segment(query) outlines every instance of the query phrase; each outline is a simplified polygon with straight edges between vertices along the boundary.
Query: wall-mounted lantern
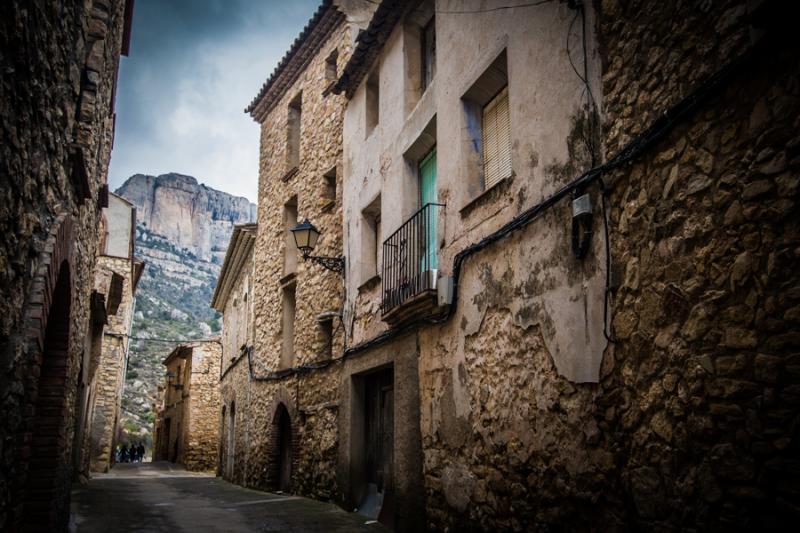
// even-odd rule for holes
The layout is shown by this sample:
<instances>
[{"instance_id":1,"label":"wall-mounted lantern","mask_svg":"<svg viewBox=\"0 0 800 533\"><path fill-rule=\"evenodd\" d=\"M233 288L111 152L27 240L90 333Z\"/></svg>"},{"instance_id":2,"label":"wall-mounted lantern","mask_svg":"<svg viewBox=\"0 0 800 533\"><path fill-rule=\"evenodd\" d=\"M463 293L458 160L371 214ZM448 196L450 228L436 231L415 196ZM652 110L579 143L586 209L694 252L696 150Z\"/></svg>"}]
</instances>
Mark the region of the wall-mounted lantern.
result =
<instances>
[{"instance_id":1,"label":"wall-mounted lantern","mask_svg":"<svg viewBox=\"0 0 800 533\"><path fill-rule=\"evenodd\" d=\"M307 219L291 230L293 234L296 246L300 251L304 260L310 259L327 269L344 275L345 258L341 257L313 256L309 254L314 250L320 235L320 231Z\"/></svg>"}]
</instances>

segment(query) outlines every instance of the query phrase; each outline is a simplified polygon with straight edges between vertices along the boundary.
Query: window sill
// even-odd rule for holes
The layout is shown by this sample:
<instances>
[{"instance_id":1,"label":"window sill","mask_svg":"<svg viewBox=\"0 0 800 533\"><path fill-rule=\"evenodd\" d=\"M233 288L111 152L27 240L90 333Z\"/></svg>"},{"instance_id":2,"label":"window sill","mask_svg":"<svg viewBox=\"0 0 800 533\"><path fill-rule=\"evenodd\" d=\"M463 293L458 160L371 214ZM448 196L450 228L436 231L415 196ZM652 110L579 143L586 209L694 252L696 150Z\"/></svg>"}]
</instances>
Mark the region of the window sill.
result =
<instances>
[{"instance_id":1,"label":"window sill","mask_svg":"<svg viewBox=\"0 0 800 533\"><path fill-rule=\"evenodd\" d=\"M298 173L299 169L299 167L295 166L285 173L283 177L280 179L284 182L288 182L292 177Z\"/></svg>"},{"instance_id":2,"label":"window sill","mask_svg":"<svg viewBox=\"0 0 800 533\"><path fill-rule=\"evenodd\" d=\"M282 287L286 287L290 285L295 281L296 277L296 272L291 272L282 277L279 281L279 285Z\"/></svg>"},{"instance_id":3,"label":"window sill","mask_svg":"<svg viewBox=\"0 0 800 533\"><path fill-rule=\"evenodd\" d=\"M511 175L500 180L489 188L483 191L473 198L466 202L464 206L458 210L462 218L466 218L476 209L481 206L492 202L496 200L501 196L503 192L507 191L515 175L512 171Z\"/></svg>"},{"instance_id":4,"label":"window sill","mask_svg":"<svg viewBox=\"0 0 800 533\"><path fill-rule=\"evenodd\" d=\"M335 200L327 200L322 203L320 207L320 212L325 213L333 210L334 206L335 206L336 202Z\"/></svg>"},{"instance_id":5,"label":"window sill","mask_svg":"<svg viewBox=\"0 0 800 533\"><path fill-rule=\"evenodd\" d=\"M332 91L338 80L334 79L327 84L327 86L323 89L322 94L323 97L327 97Z\"/></svg>"},{"instance_id":6,"label":"window sill","mask_svg":"<svg viewBox=\"0 0 800 533\"><path fill-rule=\"evenodd\" d=\"M359 285L357 289L359 294L370 291L376 287L380 283L381 279L380 275L376 274Z\"/></svg>"}]
</instances>

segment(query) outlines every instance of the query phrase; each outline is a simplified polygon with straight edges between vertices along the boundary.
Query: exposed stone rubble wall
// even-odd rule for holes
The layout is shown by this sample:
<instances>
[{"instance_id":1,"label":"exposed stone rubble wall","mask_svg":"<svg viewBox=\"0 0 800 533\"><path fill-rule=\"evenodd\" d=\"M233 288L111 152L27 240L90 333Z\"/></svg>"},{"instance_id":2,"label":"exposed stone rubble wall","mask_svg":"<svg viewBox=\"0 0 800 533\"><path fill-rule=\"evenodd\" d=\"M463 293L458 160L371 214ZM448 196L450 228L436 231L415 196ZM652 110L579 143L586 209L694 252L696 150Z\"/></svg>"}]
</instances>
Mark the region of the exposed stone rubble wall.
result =
<instances>
[{"instance_id":1,"label":"exposed stone rubble wall","mask_svg":"<svg viewBox=\"0 0 800 533\"><path fill-rule=\"evenodd\" d=\"M222 351L218 340L200 343L192 349L192 356L189 392L185 405L184 424L185 431L182 462L188 470L202 471L215 469L217 465L218 445L219 435L218 414L220 406L219 381L220 362Z\"/></svg>"},{"instance_id":2,"label":"exposed stone rubble wall","mask_svg":"<svg viewBox=\"0 0 800 533\"><path fill-rule=\"evenodd\" d=\"M113 136L113 94L121 45L124 1L97 0L77 3L3 1L0 11L0 45L4 75L0 112L0 183L0 321L0 455L0 529L12 530L21 524L26 498L30 517L39 519L43 528L66 525L70 485L75 465L83 464L81 457L73 458L73 436L75 432L76 385L88 335L90 294L92 289L99 217L98 196L106 175ZM36 416L35 409L42 344L53 288L62 263L69 266L69 349L66 355L63 406L58 415L62 424L50 474L56 477L54 492L37 500L25 489L35 482L27 476ZM77 173L73 174L81 152L83 157Z\"/></svg>"},{"instance_id":3,"label":"exposed stone rubble wall","mask_svg":"<svg viewBox=\"0 0 800 533\"><path fill-rule=\"evenodd\" d=\"M480 324L464 329L459 313L445 326L420 333L422 423L429 529L534 530L565 529L676 529L743 530L778 527L797 521L796 473L798 397L797 250L800 233L796 216L800 145L798 138L798 59L796 49L778 44L764 52L721 91L634 164L607 176L613 282L620 285L612 300L613 331L619 341L604 352L599 385L566 381L556 369L543 336L547 323L529 323L520 301L536 302L536 291L527 293L506 266L515 255L544 239L552 227L567 231L568 201L523 230L472 257L462 271L460 307L482 309ZM603 64L603 137L606 154L613 154L703 79L752 45L744 1L711 5L650 2L634 5L603 1L598 34ZM602 220L596 210L594 244L602 243ZM602 248L591 253L602 261Z\"/></svg>"},{"instance_id":4,"label":"exposed stone rubble wall","mask_svg":"<svg viewBox=\"0 0 800 533\"><path fill-rule=\"evenodd\" d=\"M115 273L124 278L122 297L116 314L110 314L104 331L95 388L92 401L94 405L90 413L91 427L89 434L91 462L91 470L95 472L106 472L113 465L117 431L119 420L126 367L130 328L133 316L134 298L133 293L131 259L101 256L98 260L95 284L105 287L109 286L111 274Z\"/></svg>"},{"instance_id":5,"label":"exposed stone rubble wall","mask_svg":"<svg viewBox=\"0 0 800 533\"><path fill-rule=\"evenodd\" d=\"M153 449L153 460L165 460L183 464L187 470L197 471L214 470L217 466L218 453L220 394L219 382L222 347L218 338L191 342L177 346L166 360L166 376L160 405L157 411Z\"/></svg>"},{"instance_id":6,"label":"exposed stone rubble wall","mask_svg":"<svg viewBox=\"0 0 800 533\"><path fill-rule=\"evenodd\" d=\"M276 413L285 408L291 423L291 492L323 499L336 499L336 468L338 393L338 364L309 374L290 374L279 379L263 380L258 379L279 370L283 343L282 326L282 288L293 284L296 288L296 314L294 318L294 366L312 364L331 357L318 323L318 314L338 313L341 305L342 277L298 256L294 274L284 271L284 253L297 254L293 241L287 244L284 205L296 196L298 221L308 218L323 233L313 255L342 256L341 223L342 166L341 134L344 97L326 93L331 81L326 75L326 59L337 49L339 69L350 54L352 37L346 24L342 21L311 55L310 61L261 120L261 134L257 239L254 249L254 267L251 298L255 301L252 345L252 380L247 354L224 353L221 390L224 409L217 412L220 431L220 469L225 478L247 486L276 490L279 428ZM287 164L287 127L290 103L300 92L302 101L299 165L293 173ZM344 345L343 333L337 316L333 321L332 354L340 354ZM327 195L325 173L336 172L336 193L333 202ZM230 416L233 404L235 408L234 421Z\"/></svg>"}]
</instances>

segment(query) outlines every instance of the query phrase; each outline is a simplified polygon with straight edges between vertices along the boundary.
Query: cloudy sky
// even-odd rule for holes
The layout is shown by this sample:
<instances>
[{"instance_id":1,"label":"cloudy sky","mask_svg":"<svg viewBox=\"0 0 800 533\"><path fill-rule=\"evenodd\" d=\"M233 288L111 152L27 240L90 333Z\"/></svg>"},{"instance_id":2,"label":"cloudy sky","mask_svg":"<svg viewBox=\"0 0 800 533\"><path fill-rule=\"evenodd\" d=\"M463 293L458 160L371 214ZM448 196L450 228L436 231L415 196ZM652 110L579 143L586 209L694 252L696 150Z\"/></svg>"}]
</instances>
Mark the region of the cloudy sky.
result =
<instances>
[{"instance_id":1,"label":"cloudy sky","mask_svg":"<svg viewBox=\"0 0 800 533\"><path fill-rule=\"evenodd\" d=\"M118 83L116 135L109 176L111 188L115 189L134 173L155 175L171 172L187 174L212 187L257 201L259 127L244 110L316 9L319 0L136 0L133 23L130 56L122 58Z\"/></svg>"}]
</instances>

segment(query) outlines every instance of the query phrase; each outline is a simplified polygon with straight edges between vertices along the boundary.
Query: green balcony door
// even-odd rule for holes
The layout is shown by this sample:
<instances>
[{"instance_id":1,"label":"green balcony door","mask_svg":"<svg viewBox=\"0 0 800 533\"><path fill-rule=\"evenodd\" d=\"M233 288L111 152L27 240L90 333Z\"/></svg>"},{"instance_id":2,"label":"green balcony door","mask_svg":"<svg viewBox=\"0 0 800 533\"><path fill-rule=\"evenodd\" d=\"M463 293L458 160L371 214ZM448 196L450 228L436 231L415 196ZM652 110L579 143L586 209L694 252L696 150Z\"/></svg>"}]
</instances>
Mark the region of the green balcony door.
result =
<instances>
[{"instance_id":1,"label":"green balcony door","mask_svg":"<svg viewBox=\"0 0 800 533\"><path fill-rule=\"evenodd\" d=\"M422 226L421 230L424 234L423 243L424 247L420 259L420 270L424 271L438 268L436 249L437 221L437 210L434 205L422 211ZM436 149L434 148L421 162L419 167L420 187L420 203L422 208L430 203L437 203L436 182Z\"/></svg>"}]
</instances>

